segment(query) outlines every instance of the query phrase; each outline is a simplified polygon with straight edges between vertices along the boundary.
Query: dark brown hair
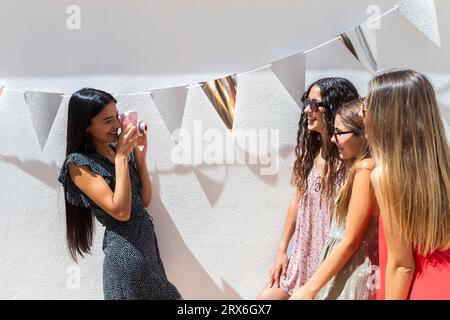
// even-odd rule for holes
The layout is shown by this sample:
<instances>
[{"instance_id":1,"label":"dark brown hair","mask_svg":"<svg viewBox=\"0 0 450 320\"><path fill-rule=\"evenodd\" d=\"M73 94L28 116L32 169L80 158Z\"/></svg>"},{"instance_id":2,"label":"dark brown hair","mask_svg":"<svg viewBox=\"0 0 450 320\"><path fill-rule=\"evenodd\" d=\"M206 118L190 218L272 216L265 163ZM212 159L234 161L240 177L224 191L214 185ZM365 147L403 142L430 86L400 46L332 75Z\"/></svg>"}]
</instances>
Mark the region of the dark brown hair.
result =
<instances>
[{"instance_id":1,"label":"dark brown hair","mask_svg":"<svg viewBox=\"0 0 450 320\"><path fill-rule=\"evenodd\" d=\"M321 182L322 187L321 191L323 198L330 202L334 197L336 190L336 185L339 173L339 165L340 161L337 147L331 143L331 139L334 128L334 120L337 110L345 103L353 100L359 97L357 90L349 80L342 78L334 77L336 78L324 78L312 83L301 99L303 103L307 99L312 88L316 86L320 88L323 104L325 109L324 118L326 133L326 138L323 142L320 133L308 130L308 123L307 114L303 112L299 121L299 128L297 136L297 145L295 149L297 159L294 164L294 168L292 178L292 183L297 187L298 191L303 193L308 187L308 177L314 165L314 160L322 147L326 160L324 175Z\"/></svg>"},{"instance_id":2,"label":"dark brown hair","mask_svg":"<svg viewBox=\"0 0 450 320\"><path fill-rule=\"evenodd\" d=\"M67 140L66 151L66 156L72 153L91 153L95 152L95 148L86 130L90 124L92 118L99 114L109 103L117 101L109 93L91 88L84 88L74 93L69 100L68 113ZM77 262L77 255L83 256L90 253L92 245L94 230L94 218L89 208L74 206L70 204L65 197L67 240L69 251L73 259ZM64 186L64 193L66 196L66 190Z\"/></svg>"}]
</instances>

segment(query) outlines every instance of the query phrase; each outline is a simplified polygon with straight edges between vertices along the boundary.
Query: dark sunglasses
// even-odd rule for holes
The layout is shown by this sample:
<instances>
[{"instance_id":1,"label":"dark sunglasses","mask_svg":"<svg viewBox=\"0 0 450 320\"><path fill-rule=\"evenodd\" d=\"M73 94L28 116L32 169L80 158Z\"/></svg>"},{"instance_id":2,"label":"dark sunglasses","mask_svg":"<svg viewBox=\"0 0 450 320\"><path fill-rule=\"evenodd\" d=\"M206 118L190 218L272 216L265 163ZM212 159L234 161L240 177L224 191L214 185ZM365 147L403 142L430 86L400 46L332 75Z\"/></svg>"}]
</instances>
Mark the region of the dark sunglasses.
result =
<instances>
[{"instance_id":1,"label":"dark sunglasses","mask_svg":"<svg viewBox=\"0 0 450 320\"><path fill-rule=\"evenodd\" d=\"M316 113L319 112L319 107L324 107L324 106L323 102L321 102L315 99L310 100L309 98L305 98L303 101L303 109L304 111L309 104L311 111Z\"/></svg>"}]
</instances>

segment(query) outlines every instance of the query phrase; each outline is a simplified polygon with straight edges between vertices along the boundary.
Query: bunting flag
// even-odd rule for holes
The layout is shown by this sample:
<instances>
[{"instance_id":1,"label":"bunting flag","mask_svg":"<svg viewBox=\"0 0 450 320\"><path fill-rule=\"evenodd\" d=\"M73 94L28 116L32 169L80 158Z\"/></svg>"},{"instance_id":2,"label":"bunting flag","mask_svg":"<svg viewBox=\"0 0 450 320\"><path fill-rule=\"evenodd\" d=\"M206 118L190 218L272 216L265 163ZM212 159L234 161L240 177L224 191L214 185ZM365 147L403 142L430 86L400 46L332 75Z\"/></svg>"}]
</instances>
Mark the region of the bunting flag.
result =
<instances>
[{"instance_id":1,"label":"bunting flag","mask_svg":"<svg viewBox=\"0 0 450 320\"><path fill-rule=\"evenodd\" d=\"M377 52L377 46L381 47L383 43L377 43L376 28L365 23L341 34L336 38L305 52L298 53L274 62L270 65L256 70L237 75L232 75L219 79L201 82L198 89L202 97L206 96L213 107L226 127L231 131L236 124L235 119L237 92L237 79L246 74L256 74L259 69L269 69L270 74L262 74L271 81L276 78L277 85L282 85L287 97L286 102L292 105L291 98L301 108L301 96L305 88L305 83L317 77L336 76L336 69L366 69L372 76L379 70L379 58L386 50ZM0 95L5 91L17 92L24 95L39 142L41 149L44 149L62 100L62 95L58 93L27 91L11 89L0 86ZM188 99L188 88L184 86L136 93L113 94L118 96L150 95L174 141L177 145L179 137L174 136L174 132L181 128ZM436 7L434 0L403 0L398 5L379 17L380 19L391 12L396 12L402 15L411 23L408 27L413 26L440 47L441 43ZM306 69L308 69L308 79L306 79ZM360 83L362 79L358 78L356 82ZM386 60L380 58L384 65ZM328 59L331 55L335 59Z\"/></svg>"},{"instance_id":2,"label":"bunting flag","mask_svg":"<svg viewBox=\"0 0 450 320\"><path fill-rule=\"evenodd\" d=\"M42 151L44 149L47 139L52 127L62 101L63 97L62 93L54 93L40 92L26 91L24 94L25 101L29 108L31 119Z\"/></svg>"},{"instance_id":3,"label":"bunting flag","mask_svg":"<svg viewBox=\"0 0 450 320\"><path fill-rule=\"evenodd\" d=\"M371 73L355 58L338 37L334 41L330 42L325 46L320 47L312 53L307 53L306 63L308 72L307 73L307 83L310 84L321 78L332 77L344 77L351 81L362 95L365 95L367 88L367 84L373 77ZM333 56L333 60L329 58Z\"/></svg>"},{"instance_id":4,"label":"bunting flag","mask_svg":"<svg viewBox=\"0 0 450 320\"><path fill-rule=\"evenodd\" d=\"M272 71L277 77L299 107L302 107L301 97L305 89L306 58L304 53L299 53L277 61L272 63L271 67Z\"/></svg>"},{"instance_id":5,"label":"bunting flag","mask_svg":"<svg viewBox=\"0 0 450 320\"><path fill-rule=\"evenodd\" d=\"M439 47L441 47L441 41L435 4L434 0L405 0L399 3L399 10L401 14L405 17L418 29L423 33L432 41Z\"/></svg>"},{"instance_id":6,"label":"bunting flag","mask_svg":"<svg viewBox=\"0 0 450 320\"><path fill-rule=\"evenodd\" d=\"M175 87L164 89L154 90L151 92L151 96L167 128L172 136L174 131L181 128L182 123L185 110L186 103L187 97L187 92L188 92L186 87ZM179 135L174 137L175 143L178 143Z\"/></svg>"},{"instance_id":7,"label":"bunting flag","mask_svg":"<svg viewBox=\"0 0 450 320\"><path fill-rule=\"evenodd\" d=\"M369 28L366 24L362 24L344 33L340 34L341 40L344 45L361 64L363 67L373 75L378 71L377 46L376 35L375 28Z\"/></svg>"},{"instance_id":8,"label":"bunting flag","mask_svg":"<svg viewBox=\"0 0 450 320\"><path fill-rule=\"evenodd\" d=\"M237 108L245 107L245 112L239 112L235 119L233 134L239 150L237 150L238 157L244 154L248 161L250 170L255 168L254 164L259 166L261 172L266 171L259 161L263 153L265 157L269 152L272 155L279 153L280 145L292 144L292 138L296 136L298 129L298 120L300 116L302 108L299 108L298 102L294 100L286 89L283 84L272 70L271 65L256 71L239 76L239 94L237 98ZM258 146L256 149L254 144L248 142L246 131L248 129L254 130L256 128L263 128L267 135L263 138L258 134ZM272 129L276 132L278 136L272 135ZM265 174L261 174L257 176L260 178ZM302 95L303 91L299 89ZM264 152L262 148L266 148Z\"/></svg>"},{"instance_id":9,"label":"bunting flag","mask_svg":"<svg viewBox=\"0 0 450 320\"><path fill-rule=\"evenodd\" d=\"M228 129L232 131L235 112L236 99L237 91L237 79L235 75L223 78L201 83L201 87L209 99L212 105Z\"/></svg>"}]
</instances>

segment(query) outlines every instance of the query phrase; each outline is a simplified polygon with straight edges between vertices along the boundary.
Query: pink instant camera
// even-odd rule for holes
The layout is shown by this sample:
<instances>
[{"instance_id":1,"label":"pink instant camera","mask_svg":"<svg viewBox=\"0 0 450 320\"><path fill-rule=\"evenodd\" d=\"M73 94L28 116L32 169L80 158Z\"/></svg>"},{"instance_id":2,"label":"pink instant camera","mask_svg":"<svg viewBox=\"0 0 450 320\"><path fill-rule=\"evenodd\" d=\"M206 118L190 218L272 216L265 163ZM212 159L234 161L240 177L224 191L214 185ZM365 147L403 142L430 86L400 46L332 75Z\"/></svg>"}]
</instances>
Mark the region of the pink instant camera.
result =
<instances>
[{"instance_id":1,"label":"pink instant camera","mask_svg":"<svg viewBox=\"0 0 450 320\"><path fill-rule=\"evenodd\" d=\"M137 128L138 129L140 134L143 134L147 129L147 124L138 119L137 112L135 111L128 111L126 112L120 113L118 116L119 121L121 125L121 130L124 131L127 127L130 124L134 124Z\"/></svg>"}]
</instances>

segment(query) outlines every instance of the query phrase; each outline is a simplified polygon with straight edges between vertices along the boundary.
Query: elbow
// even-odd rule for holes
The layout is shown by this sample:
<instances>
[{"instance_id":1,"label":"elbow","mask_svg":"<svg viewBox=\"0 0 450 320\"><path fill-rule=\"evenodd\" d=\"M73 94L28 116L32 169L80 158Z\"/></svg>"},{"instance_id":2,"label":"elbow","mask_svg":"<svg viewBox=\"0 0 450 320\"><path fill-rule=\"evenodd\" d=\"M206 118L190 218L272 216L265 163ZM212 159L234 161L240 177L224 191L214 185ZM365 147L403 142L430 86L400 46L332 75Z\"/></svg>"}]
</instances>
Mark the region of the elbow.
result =
<instances>
[{"instance_id":1,"label":"elbow","mask_svg":"<svg viewBox=\"0 0 450 320\"><path fill-rule=\"evenodd\" d=\"M151 192L150 194L143 196L141 196L142 202L144 207L147 208L150 206L152 197L152 196Z\"/></svg>"},{"instance_id":2,"label":"elbow","mask_svg":"<svg viewBox=\"0 0 450 320\"><path fill-rule=\"evenodd\" d=\"M391 261L390 266L391 266L391 270L396 274L408 277L412 277L414 275L415 269L415 265L414 261Z\"/></svg>"},{"instance_id":3,"label":"elbow","mask_svg":"<svg viewBox=\"0 0 450 320\"><path fill-rule=\"evenodd\" d=\"M349 239L345 239L342 241L342 245L343 253L346 257L351 257L358 249L360 245L360 241L357 241Z\"/></svg>"},{"instance_id":4,"label":"elbow","mask_svg":"<svg viewBox=\"0 0 450 320\"><path fill-rule=\"evenodd\" d=\"M394 257L388 257L386 269L386 273L391 277L407 280L411 280L413 278L416 268L414 259L398 259Z\"/></svg>"},{"instance_id":5,"label":"elbow","mask_svg":"<svg viewBox=\"0 0 450 320\"><path fill-rule=\"evenodd\" d=\"M119 213L118 217L117 215L117 220L122 221L120 222L125 222L129 221L131 216L130 212L122 212L124 213Z\"/></svg>"},{"instance_id":6,"label":"elbow","mask_svg":"<svg viewBox=\"0 0 450 320\"><path fill-rule=\"evenodd\" d=\"M143 204L145 208L148 208L150 206L151 202L150 200L146 200L148 201L143 201Z\"/></svg>"},{"instance_id":7,"label":"elbow","mask_svg":"<svg viewBox=\"0 0 450 320\"><path fill-rule=\"evenodd\" d=\"M117 220L122 222L126 222L130 220L131 214L131 208L127 208L129 209L121 210L117 210L117 211L113 213L113 217Z\"/></svg>"},{"instance_id":8,"label":"elbow","mask_svg":"<svg viewBox=\"0 0 450 320\"><path fill-rule=\"evenodd\" d=\"M415 271L415 267L399 267L397 268L396 269L396 274L400 274L408 278L412 278L414 274Z\"/></svg>"}]
</instances>

